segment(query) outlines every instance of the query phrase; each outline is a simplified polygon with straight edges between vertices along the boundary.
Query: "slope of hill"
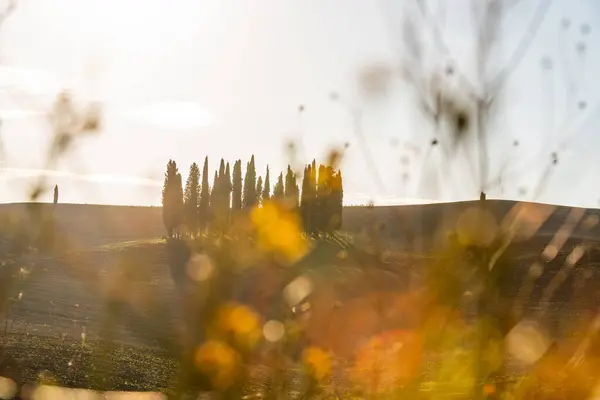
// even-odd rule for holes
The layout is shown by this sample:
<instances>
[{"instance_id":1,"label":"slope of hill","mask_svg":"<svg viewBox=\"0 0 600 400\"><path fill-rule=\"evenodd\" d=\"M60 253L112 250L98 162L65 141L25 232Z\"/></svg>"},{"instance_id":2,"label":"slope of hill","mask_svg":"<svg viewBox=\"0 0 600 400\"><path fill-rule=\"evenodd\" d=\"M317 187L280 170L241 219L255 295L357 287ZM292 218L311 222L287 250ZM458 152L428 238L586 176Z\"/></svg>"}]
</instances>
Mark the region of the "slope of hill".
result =
<instances>
[{"instance_id":1,"label":"slope of hill","mask_svg":"<svg viewBox=\"0 0 600 400\"><path fill-rule=\"evenodd\" d=\"M97 368L108 379L97 387L104 389L156 390L167 386L176 362L171 350L178 337L178 325L182 319L180 290L176 286L170 268L167 246L161 241L145 240L165 235L160 208L58 204L11 204L0 206L0 220L17 218L27 222L33 209L53 215L60 230L68 236L76 252L50 257L44 255L15 266L15 274L25 270L26 278L16 280L11 290L12 306L8 319L9 351L13 364L8 366L0 364L0 373L14 373L16 381L35 379L39 370L52 370L61 384L77 386L93 385L86 375ZM313 292L330 302L330 294L337 300L335 318L342 322L356 315L373 314L370 292L403 293L409 285L412 273L428 260L413 253L395 252L391 260L383 262L360 247L334 241L322 241L297 267L290 276L263 269L251 270L232 283L239 297L267 316L283 301L279 288L298 275L308 275L317 289ZM482 203L476 202L388 207L346 207L343 230L357 237L370 226L383 226L382 234L399 249L408 240L412 228L414 237L431 239L440 226L446 226L464 210ZM507 299L514 299L526 273L573 209L532 203L531 214L544 209L550 215L536 235L515 249L515 264L505 281ZM600 279L589 279L585 292L576 285L584 274L576 268L552 299L553 321L566 320L600 303ZM528 310L536 310L543 290L560 269L572 248L581 243L577 229L564 246L565 250L551 262L547 263L527 305ZM91 349L106 333L107 321L114 323L114 334L120 346L119 367L95 360L96 354ZM514 201L486 201L485 205L500 221L516 205ZM332 334L332 339L348 351L357 339L345 330L344 335ZM598 225L586 233L588 243L600 240ZM600 215L598 210L581 210L584 217ZM599 254L594 252L585 264L594 266ZM116 319L107 320L108 310L117 311ZM373 320L371 326L380 327L381 320ZM360 319L363 328L369 324ZM160 371L153 364L164 366ZM71 369L72 360L78 367ZM581 298L582 303L570 303ZM128 241L138 242L129 247Z\"/></svg>"},{"instance_id":2,"label":"slope of hill","mask_svg":"<svg viewBox=\"0 0 600 400\"><path fill-rule=\"evenodd\" d=\"M34 204L42 212L52 212L62 232L67 233L77 247L160 237L165 234L162 218L162 209L157 207L118 206L102 205L65 204ZM367 233L372 227L379 231L382 236L400 243L408 242L417 237L431 238L439 227L447 226L462 212L480 203L476 201L461 202L417 205L367 207L361 206L349 206L344 208L343 223L342 230L354 234ZM529 203L536 210L553 210L550 216L540 229L539 234L543 236L552 235L561 225L572 207ZM0 204L0 221L7 217L18 218L28 218L32 205L27 203ZM486 200L486 208L492 212L499 222L518 203L513 201L495 200ZM586 209L585 215L600 215L600 209ZM600 225L588 233L600 237Z\"/></svg>"},{"instance_id":3,"label":"slope of hill","mask_svg":"<svg viewBox=\"0 0 600 400\"><path fill-rule=\"evenodd\" d=\"M32 211L51 214L57 225L57 229L69 239L70 246L80 248L111 243L161 237L165 233L162 218L162 209L157 207L118 206L77 204L44 204L17 203L0 205L0 220L5 222L6 218L25 222L30 221Z\"/></svg>"},{"instance_id":4,"label":"slope of hill","mask_svg":"<svg viewBox=\"0 0 600 400\"><path fill-rule=\"evenodd\" d=\"M479 205L479 201L459 202L417 205L368 207L360 206L344 207L343 224L343 230L356 234L367 234L372 227L379 231L381 237L392 240L399 245L403 243L414 243L415 239L424 240L419 247L428 248L437 229L450 228L460 214L470 208ZM549 217L542 225L535 236L546 238L553 235L558 230L573 207L534 203L521 203L513 201L497 200L486 200L485 205L487 210L491 211L498 222L502 221L516 204L526 204L531 206L531 210L543 214L549 213ZM589 216L600 216L600 209L581 209L584 213L582 220ZM586 233L586 235L600 239L600 224ZM573 233L574 237L581 234L581 225Z\"/></svg>"}]
</instances>

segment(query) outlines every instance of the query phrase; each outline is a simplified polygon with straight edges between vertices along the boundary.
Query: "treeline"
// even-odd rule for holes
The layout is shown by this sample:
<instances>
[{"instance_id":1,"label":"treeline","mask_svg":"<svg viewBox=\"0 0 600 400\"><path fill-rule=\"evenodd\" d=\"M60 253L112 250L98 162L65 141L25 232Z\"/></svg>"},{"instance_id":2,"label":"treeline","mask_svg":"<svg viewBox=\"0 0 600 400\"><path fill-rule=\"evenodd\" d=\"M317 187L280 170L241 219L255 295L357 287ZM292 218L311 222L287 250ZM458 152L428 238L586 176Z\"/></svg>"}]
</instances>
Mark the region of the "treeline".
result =
<instances>
[{"instance_id":1,"label":"treeline","mask_svg":"<svg viewBox=\"0 0 600 400\"><path fill-rule=\"evenodd\" d=\"M235 219L254 208L271 201L277 202L296 212L302 221L305 233L313 236L322 233L331 233L341 227L342 218L343 188L341 171L329 166L321 165L317 166L315 160L304 168L300 190L297 175L288 164L285 174L281 172L276 176L272 191L270 170L267 165L264 178L257 174L253 155L242 172L242 160L236 160L232 167L221 158L219 167L212 175L211 185L207 156L201 172L197 163L191 164L185 186L175 161L168 160L162 193L163 221L169 237L194 236L208 231L220 234L226 233Z\"/></svg>"}]
</instances>

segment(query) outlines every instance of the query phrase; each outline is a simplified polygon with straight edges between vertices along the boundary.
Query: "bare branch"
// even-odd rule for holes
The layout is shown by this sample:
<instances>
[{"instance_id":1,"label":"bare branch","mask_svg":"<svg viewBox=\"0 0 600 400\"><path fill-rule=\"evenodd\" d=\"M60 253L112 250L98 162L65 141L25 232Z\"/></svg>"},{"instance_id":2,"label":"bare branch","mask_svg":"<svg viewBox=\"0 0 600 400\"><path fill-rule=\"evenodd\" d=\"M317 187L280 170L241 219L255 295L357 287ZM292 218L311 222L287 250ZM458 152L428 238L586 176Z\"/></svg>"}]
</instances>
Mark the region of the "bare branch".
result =
<instances>
[{"instance_id":1,"label":"bare branch","mask_svg":"<svg viewBox=\"0 0 600 400\"><path fill-rule=\"evenodd\" d=\"M516 6L523 1L521 0L506 0L505 4L502 6L507 10Z\"/></svg>"},{"instance_id":2,"label":"bare branch","mask_svg":"<svg viewBox=\"0 0 600 400\"><path fill-rule=\"evenodd\" d=\"M551 0L541 0L537 8L534 16L525 34L519 43L516 49L512 54L508 63L492 80L491 83L492 91L494 92L498 91L506 80L518 66L526 54L530 46L537 34L541 25L545 18L552 2Z\"/></svg>"},{"instance_id":3,"label":"bare branch","mask_svg":"<svg viewBox=\"0 0 600 400\"><path fill-rule=\"evenodd\" d=\"M358 110L350 110L353 121L353 132L360 142L359 146L363 153L367 166L371 171L371 175L375 178L375 182L380 193L386 194L385 185L381 176L377 168L374 158L364 134L362 127L362 113Z\"/></svg>"},{"instance_id":4,"label":"bare branch","mask_svg":"<svg viewBox=\"0 0 600 400\"><path fill-rule=\"evenodd\" d=\"M5 10L0 13L0 29L3 24L9 16L13 13L16 8L17 0L10 0ZM3 168L4 164L4 146L0 136L0 168ZM0 118L0 129L2 120Z\"/></svg>"},{"instance_id":5,"label":"bare branch","mask_svg":"<svg viewBox=\"0 0 600 400\"><path fill-rule=\"evenodd\" d=\"M415 0L418 7L425 21L429 26L433 34L433 38L436 48L446 57L451 58L451 54L449 49L443 38L440 28L432 16L432 14L426 2L421 0ZM475 101L479 99L478 90L466 76L458 71L455 71L457 78L465 91L471 99Z\"/></svg>"},{"instance_id":6,"label":"bare branch","mask_svg":"<svg viewBox=\"0 0 600 400\"><path fill-rule=\"evenodd\" d=\"M9 16L15 11L17 4L17 0L9 0L9 2L7 6L0 14L0 28L2 25Z\"/></svg>"}]
</instances>

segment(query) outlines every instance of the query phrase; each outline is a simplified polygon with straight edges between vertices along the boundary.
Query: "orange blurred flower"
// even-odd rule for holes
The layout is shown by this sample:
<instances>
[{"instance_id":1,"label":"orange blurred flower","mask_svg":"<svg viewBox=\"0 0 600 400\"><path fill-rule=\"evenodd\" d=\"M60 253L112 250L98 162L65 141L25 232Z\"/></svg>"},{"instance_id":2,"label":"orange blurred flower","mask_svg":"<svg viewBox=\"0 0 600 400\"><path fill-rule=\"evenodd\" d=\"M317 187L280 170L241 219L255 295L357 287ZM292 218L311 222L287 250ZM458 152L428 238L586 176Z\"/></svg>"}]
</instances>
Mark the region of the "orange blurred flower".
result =
<instances>
[{"instance_id":1,"label":"orange blurred flower","mask_svg":"<svg viewBox=\"0 0 600 400\"><path fill-rule=\"evenodd\" d=\"M354 367L352 371L352 377L357 383L367 386L373 391L386 390L403 386L412 380L418 373L420 367L423 347L421 337L412 331L402 330L395 330L385 332L371 339L357 351Z\"/></svg>"},{"instance_id":2,"label":"orange blurred flower","mask_svg":"<svg viewBox=\"0 0 600 400\"><path fill-rule=\"evenodd\" d=\"M251 217L252 222L256 229L258 234L258 243L264 250L274 252L283 255L288 262L295 262L304 256L308 250L308 244L302 234L301 224L297 215L274 201L270 201L252 210Z\"/></svg>"},{"instance_id":3,"label":"orange blurred flower","mask_svg":"<svg viewBox=\"0 0 600 400\"><path fill-rule=\"evenodd\" d=\"M219 332L224 333L230 332L234 334L237 343L249 349L253 348L257 343L261 336L261 327L259 315L250 308L244 305L235 303L229 303L220 308L217 317L217 325Z\"/></svg>"},{"instance_id":4,"label":"orange blurred flower","mask_svg":"<svg viewBox=\"0 0 600 400\"><path fill-rule=\"evenodd\" d=\"M219 388L225 388L231 385L237 376L240 364L240 357L238 353L226 343L214 340L206 342L196 350L194 357L195 364L197 368L209 376L213 385Z\"/></svg>"},{"instance_id":5,"label":"orange blurred flower","mask_svg":"<svg viewBox=\"0 0 600 400\"><path fill-rule=\"evenodd\" d=\"M492 395L496 393L496 387L494 383L488 383L483 386L483 394L487 396L488 396Z\"/></svg>"},{"instance_id":6,"label":"orange blurred flower","mask_svg":"<svg viewBox=\"0 0 600 400\"><path fill-rule=\"evenodd\" d=\"M303 355L303 362L309 369L313 375L317 380L322 380L329 376L331 372L331 363L332 365L331 357L328 353L321 349L317 347L309 347L304 350Z\"/></svg>"}]
</instances>

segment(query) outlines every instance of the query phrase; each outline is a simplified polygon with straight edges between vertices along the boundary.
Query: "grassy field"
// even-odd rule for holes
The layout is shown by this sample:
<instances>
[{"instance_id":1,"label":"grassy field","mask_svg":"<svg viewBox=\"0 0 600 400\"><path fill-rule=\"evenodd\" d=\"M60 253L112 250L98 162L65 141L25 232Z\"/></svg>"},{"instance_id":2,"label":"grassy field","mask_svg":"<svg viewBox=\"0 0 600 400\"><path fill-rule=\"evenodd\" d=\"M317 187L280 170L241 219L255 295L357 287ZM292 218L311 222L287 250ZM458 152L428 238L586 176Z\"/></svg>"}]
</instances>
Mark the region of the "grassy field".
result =
<instances>
[{"instance_id":1,"label":"grassy field","mask_svg":"<svg viewBox=\"0 0 600 400\"><path fill-rule=\"evenodd\" d=\"M173 280L177 273L170 266L160 208L126 207L64 204L52 209L52 205L37 205L54 215L58 228L68 239L68 246L58 254L35 254L13 260L15 278L10 288L3 289L10 298L10 308L0 323L3 350L0 357L0 376L10 376L18 382L45 380L67 386L88 387L106 390L164 390L170 385L177 368L176 355L182 311L181 291ZM356 244L328 241L318 246L298 268L315 282L315 294L337 304L335 311L323 314L322 324L335 326L335 332L324 334L322 329L314 329L313 343L335 347L340 354L350 356L356 344L383 327L409 328L415 317L409 313L366 318L373 304L365 293L401 293L408 290L439 236L471 203L392 207L346 207L343 230ZM562 327L597 308L600 278L594 268L600 261L596 248L600 239L600 225L586 227L582 222L569 236L553 261L547 264L526 307L526 312L534 314L540 307L549 307L552 332L557 338L565 334ZM546 205L531 205L549 216L533 237L516 241L510 248L512 267L502 289L508 303L515 299L530 266L538 259L553 236L559 231L571 209ZM281 300L280 288L288 275L257 269L239 275L232 283L239 299L249 303L267 319L274 301ZM539 302L544 289L558 272L573 248L582 243L588 246L586 256L567 278L560 290L545 304ZM0 218L18 218L26 222L30 211L25 204L0 206ZM385 250L384 262L373 257L368 250L367 232L377 232ZM488 201L489 208L499 221L508 214L514 202ZM597 210L583 210L581 220L598 214ZM110 352L105 351L104 343L111 343ZM579 278L585 274L584 291ZM366 319L352 321L354 314ZM374 265L372 273L365 265Z\"/></svg>"}]
</instances>

